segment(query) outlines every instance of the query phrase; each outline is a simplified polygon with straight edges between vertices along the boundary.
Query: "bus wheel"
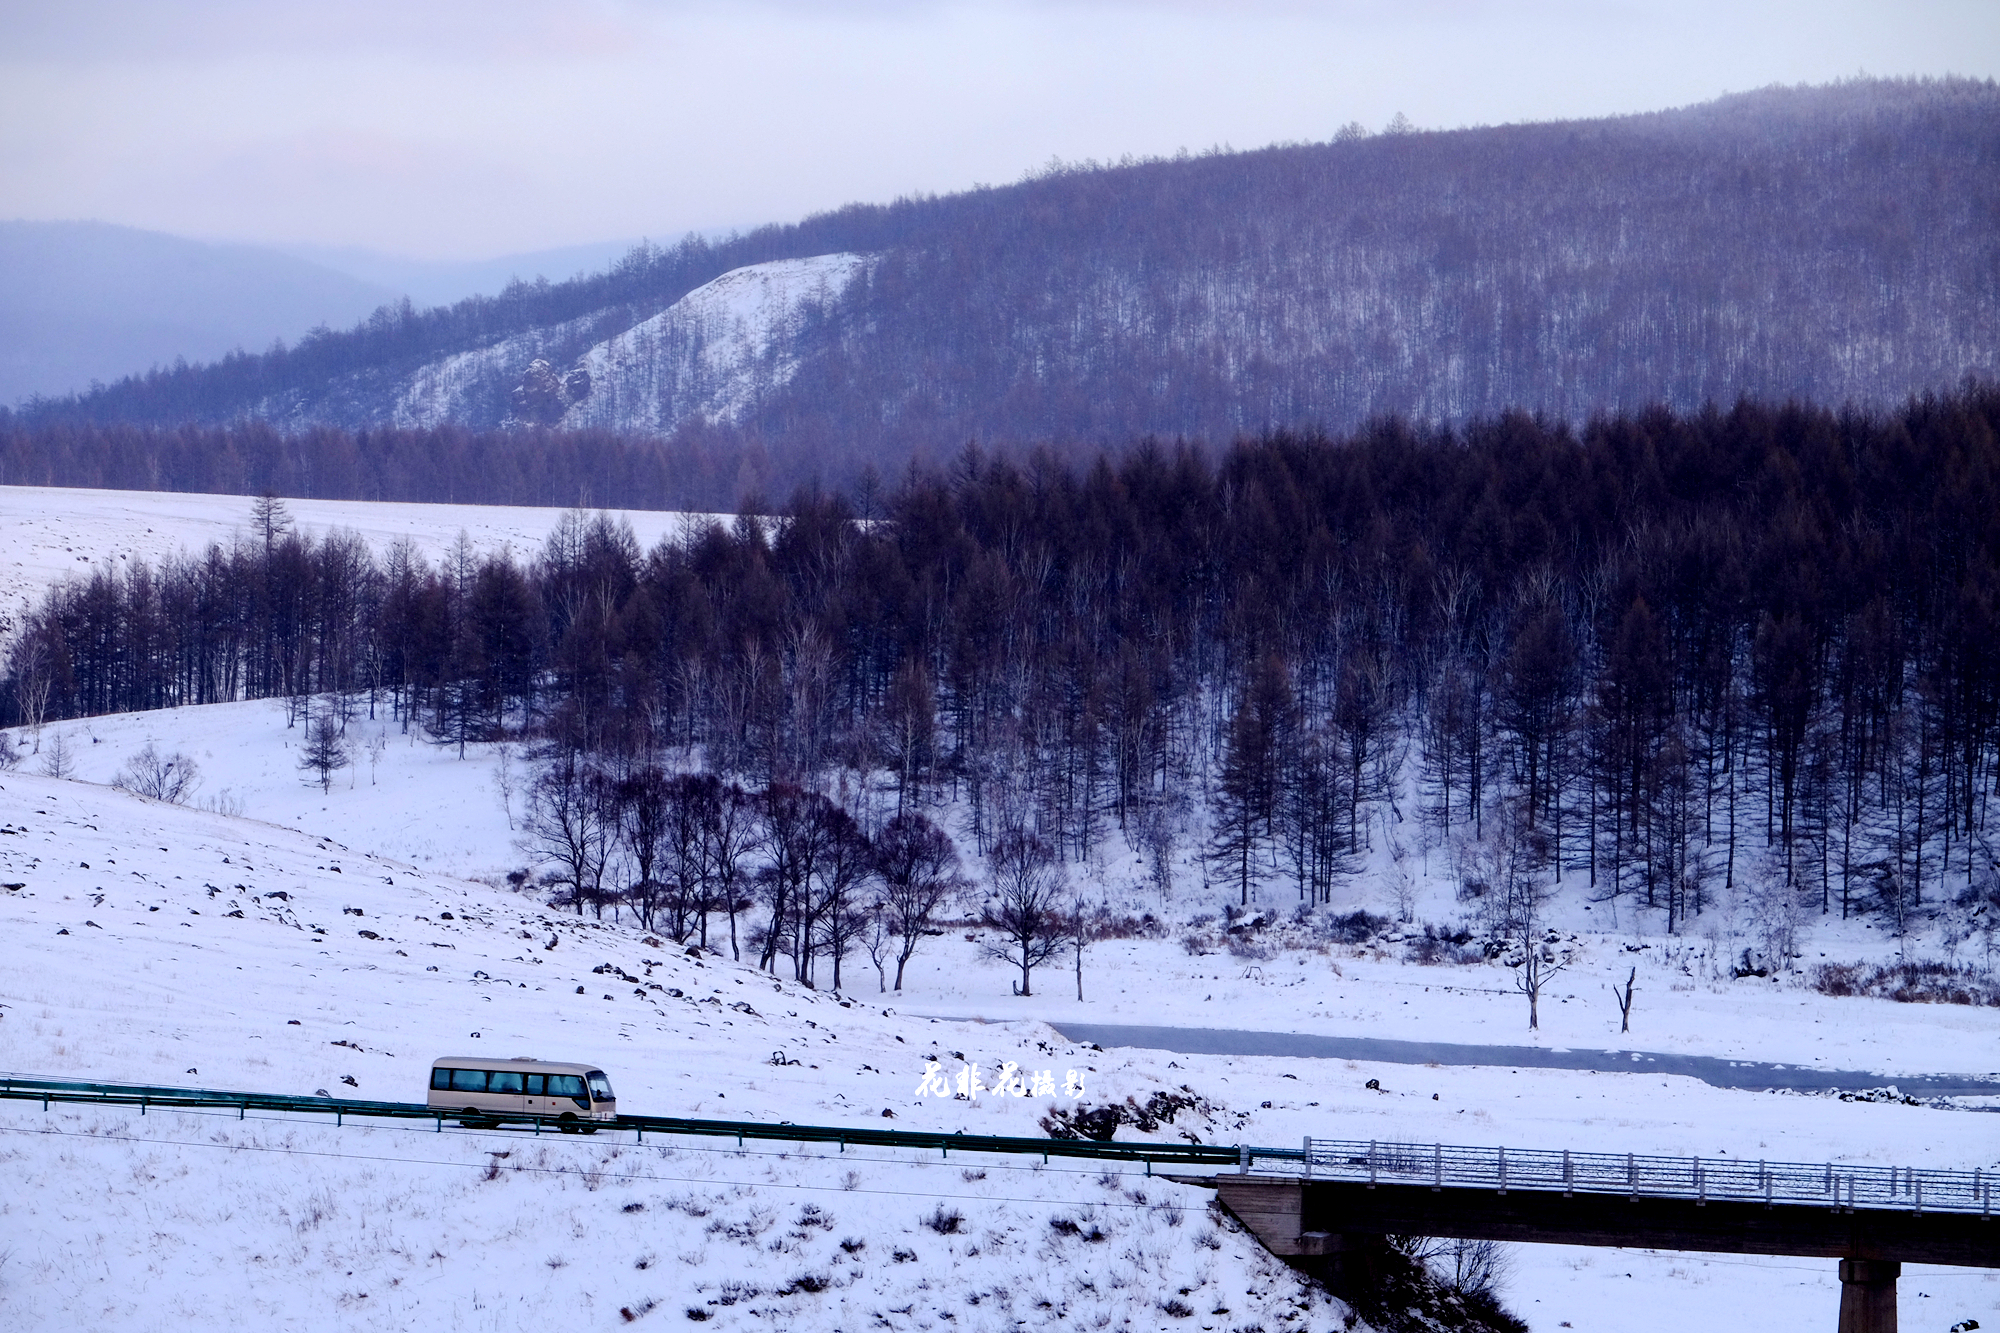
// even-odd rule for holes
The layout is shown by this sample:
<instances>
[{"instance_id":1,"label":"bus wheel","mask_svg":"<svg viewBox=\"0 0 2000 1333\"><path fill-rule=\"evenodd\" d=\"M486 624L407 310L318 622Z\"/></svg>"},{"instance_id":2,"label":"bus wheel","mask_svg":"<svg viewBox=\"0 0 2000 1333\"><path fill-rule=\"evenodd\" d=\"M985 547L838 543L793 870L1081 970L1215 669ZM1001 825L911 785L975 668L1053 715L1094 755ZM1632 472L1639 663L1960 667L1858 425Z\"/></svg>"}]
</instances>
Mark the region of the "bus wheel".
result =
<instances>
[{"instance_id":1,"label":"bus wheel","mask_svg":"<svg viewBox=\"0 0 2000 1333\"><path fill-rule=\"evenodd\" d=\"M580 1132L586 1135L595 1134L598 1130L598 1126L594 1124L583 1124L579 1126Z\"/></svg>"},{"instance_id":2,"label":"bus wheel","mask_svg":"<svg viewBox=\"0 0 2000 1333\"><path fill-rule=\"evenodd\" d=\"M579 1133L579 1125L576 1117L572 1113L561 1116L557 1126L561 1133Z\"/></svg>"},{"instance_id":3,"label":"bus wheel","mask_svg":"<svg viewBox=\"0 0 2000 1333\"><path fill-rule=\"evenodd\" d=\"M461 1126L470 1129L477 1129L490 1127L489 1123L475 1108L463 1108L461 1112Z\"/></svg>"}]
</instances>

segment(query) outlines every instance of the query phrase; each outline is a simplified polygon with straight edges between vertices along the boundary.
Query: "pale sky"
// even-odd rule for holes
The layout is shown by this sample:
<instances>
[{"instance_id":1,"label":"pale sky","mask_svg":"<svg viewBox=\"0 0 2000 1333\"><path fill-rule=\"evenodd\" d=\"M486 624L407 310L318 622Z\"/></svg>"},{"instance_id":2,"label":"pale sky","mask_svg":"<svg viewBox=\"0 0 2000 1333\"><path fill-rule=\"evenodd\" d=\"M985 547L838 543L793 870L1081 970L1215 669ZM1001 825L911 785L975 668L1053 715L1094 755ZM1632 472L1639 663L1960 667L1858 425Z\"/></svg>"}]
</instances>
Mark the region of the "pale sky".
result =
<instances>
[{"instance_id":1,"label":"pale sky","mask_svg":"<svg viewBox=\"0 0 2000 1333\"><path fill-rule=\"evenodd\" d=\"M844 203L1010 182L1048 163L1326 138L1351 120L1377 131L1399 111L1425 129L1654 110L1778 83L1820 83L1855 75L2000 75L2000 4L1993 0L1442 0L966 0L333 0L310 4L275 0L0 0L0 218L100 220L215 240L364 247L413 257L460 260L634 235L669 241L686 232L789 220Z\"/></svg>"}]
</instances>

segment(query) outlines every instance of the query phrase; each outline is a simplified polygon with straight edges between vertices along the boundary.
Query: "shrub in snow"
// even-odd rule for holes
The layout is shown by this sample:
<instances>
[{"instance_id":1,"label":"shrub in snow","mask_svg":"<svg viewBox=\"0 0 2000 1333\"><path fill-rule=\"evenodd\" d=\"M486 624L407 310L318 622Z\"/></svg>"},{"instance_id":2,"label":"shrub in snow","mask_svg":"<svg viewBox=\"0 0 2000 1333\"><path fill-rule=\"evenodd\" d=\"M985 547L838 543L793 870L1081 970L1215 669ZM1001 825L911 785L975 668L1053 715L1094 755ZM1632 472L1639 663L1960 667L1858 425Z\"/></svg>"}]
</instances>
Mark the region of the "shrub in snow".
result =
<instances>
[{"instance_id":1,"label":"shrub in snow","mask_svg":"<svg viewBox=\"0 0 2000 1333\"><path fill-rule=\"evenodd\" d=\"M192 796L200 781L198 765L182 752L163 757L150 741L146 746L129 760L114 780L113 785L136 794L174 804L183 804Z\"/></svg>"},{"instance_id":2,"label":"shrub in snow","mask_svg":"<svg viewBox=\"0 0 2000 1333\"><path fill-rule=\"evenodd\" d=\"M1866 996L1908 1003L1944 1003L1979 1006L2000 1006L2000 980L1981 976L1973 967L1952 965L1934 961L1907 961L1885 965L1849 964L1823 964L1814 969L1813 985L1820 993L1833 996Z\"/></svg>"}]
</instances>

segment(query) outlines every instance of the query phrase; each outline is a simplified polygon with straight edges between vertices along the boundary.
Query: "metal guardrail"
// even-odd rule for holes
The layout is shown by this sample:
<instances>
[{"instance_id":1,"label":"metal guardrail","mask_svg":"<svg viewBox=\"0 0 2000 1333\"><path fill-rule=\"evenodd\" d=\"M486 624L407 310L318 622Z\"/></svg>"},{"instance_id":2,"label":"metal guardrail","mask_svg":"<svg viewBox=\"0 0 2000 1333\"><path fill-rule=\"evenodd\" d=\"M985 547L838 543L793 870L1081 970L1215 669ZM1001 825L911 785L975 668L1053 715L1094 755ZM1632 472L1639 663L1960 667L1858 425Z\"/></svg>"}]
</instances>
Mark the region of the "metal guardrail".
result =
<instances>
[{"instance_id":1,"label":"metal guardrail","mask_svg":"<svg viewBox=\"0 0 2000 1333\"><path fill-rule=\"evenodd\" d=\"M1310 1178L1487 1190L1602 1194L1641 1198L1742 1201L1837 1209L1967 1213L1992 1217L1997 1173L1981 1169L1964 1171L1760 1161L1721 1157L1673 1157L1306 1138L1301 1151L1287 1155L1287 1168Z\"/></svg>"},{"instance_id":2,"label":"metal guardrail","mask_svg":"<svg viewBox=\"0 0 2000 1333\"><path fill-rule=\"evenodd\" d=\"M1307 1138L1299 1148L1056 1139L749 1121L623 1115L601 1126L647 1134L862 1146L1039 1156L1177 1166L1234 1167L1238 1172L1275 1171L1317 1179L1483 1190L1605 1194L1635 1197L1746 1201L1840 1209L1993 1214L1996 1172L1692 1158ZM129 1084L58 1081L0 1075L0 1099L76 1104L227 1110L332 1115L338 1125L350 1116L432 1122L439 1131L464 1117L418 1104ZM557 1121L527 1121L536 1133L559 1128Z\"/></svg>"},{"instance_id":3,"label":"metal guardrail","mask_svg":"<svg viewBox=\"0 0 2000 1333\"><path fill-rule=\"evenodd\" d=\"M1074 1158L1176 1166L1235 1165L1241 1154L1236 1146L1183 1143L1109 1142L765 1122L623 1115L614 1121L582 1126L634 1131L642 1142L647 1133L782 1142L906 1148L948 1154L953 1151ZM140 1085L57 1081L0 1076L0 1099L39 1101L46 1107L54 1103L137 1106L142 1114L151 1107L237 1111L240 1119L252 1110L333 1116L337 1125L349 1116L433 1122L438 1130L469 1118L418 1104ZM538 1133L562 1128L556 1120L520 1118ZM1299 1149L1269 1151L1297 1158Z\"/></svg>"}]
</instances>

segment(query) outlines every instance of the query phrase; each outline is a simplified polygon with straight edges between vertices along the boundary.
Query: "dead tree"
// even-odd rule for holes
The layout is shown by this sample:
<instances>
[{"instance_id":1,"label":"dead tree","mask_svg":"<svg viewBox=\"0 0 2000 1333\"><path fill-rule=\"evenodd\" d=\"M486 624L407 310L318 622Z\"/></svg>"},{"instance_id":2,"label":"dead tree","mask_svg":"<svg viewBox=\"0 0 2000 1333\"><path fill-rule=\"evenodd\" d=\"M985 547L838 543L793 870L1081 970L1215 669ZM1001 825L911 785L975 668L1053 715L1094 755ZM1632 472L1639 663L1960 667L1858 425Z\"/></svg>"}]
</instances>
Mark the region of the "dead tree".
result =
<instances>
[{"instance_id":1,"label":"dead tree","mask_svg":"<svg viewBox=\"0 0 2000 1333\"><path fill-rule=\"evenodd\" d=\"M1524 932L1522 958L1509 965L1515 968L1515 984L1517 989L1528 997L1530 1008L1530 1031L1538 1030L1538 1005L1540 993L1548 980L1568 967L1568 960L1557 961L1547 944L1534 938L1533 931Z\"/></svg>"},{"instance_id":2,"label":"dead tree","mask_svg":"<svg viewBox=\"0 0 2000 1333\"><path fill-rule=\"evenodd\" d=\"M1031 996L1031 970L1056 954L1063 944L1063 900L1066 877L1048 843L1018 827L1000 835L988 855L995 895L982 915L982 924L999 934L1000 942L987 941L981 948L988 956L1020 968L1021 980L1013 987L1015 995Z\"/></svg>"},{"instance_id":3,"label":"dead tree","mask_svg":"<svg viewBox=\"0 0 2000 1333\"><path fill-rule=\"evenodd\" d=\"M924 816L906 812L889 820L875 841L875 872L882 886L880 915L891 941L896 962L894 990L901 991L906 967L940 910L966 886L959 869L959 858L950 837Z\"/></svg>"}]
</instances>

